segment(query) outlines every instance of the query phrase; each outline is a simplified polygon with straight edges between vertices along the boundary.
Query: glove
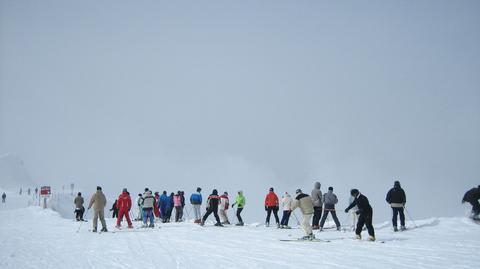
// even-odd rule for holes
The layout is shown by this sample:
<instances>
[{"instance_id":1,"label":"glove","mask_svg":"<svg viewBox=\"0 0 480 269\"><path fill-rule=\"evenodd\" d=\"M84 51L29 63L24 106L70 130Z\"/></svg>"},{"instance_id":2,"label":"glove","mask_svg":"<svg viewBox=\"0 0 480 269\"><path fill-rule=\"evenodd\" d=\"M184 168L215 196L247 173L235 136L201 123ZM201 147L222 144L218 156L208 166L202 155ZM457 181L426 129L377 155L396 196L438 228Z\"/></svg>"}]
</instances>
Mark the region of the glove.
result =
<instances>
[{"instance_id":1,"label":"glove","mask_svg":"<svg viewBox=\"0 0 480 269\"><path fill-rule=\"evenodd\" d=\"M349 213L347 212L350 210L346 209L344 211L345 213Z\"/></svg>"},{"instance_id":2,"label":"glove","mask_svg":"<svg viewBox=\"0 0 480 269\"><path fill-rule=\"evenodd\" d=\"M265 211L268 211L268 207L266 205L265 207Z\"/></svg>"},{"instance_id":3,"label":"glove","mask_svg":"<svg viewBox=\"0 0 480 269\"><path fill-rule=\"evenodd\" d=\"M235 204L236 203L232 204L231 208L232 207L233 208Z\"/></svg>"}]
</instances>

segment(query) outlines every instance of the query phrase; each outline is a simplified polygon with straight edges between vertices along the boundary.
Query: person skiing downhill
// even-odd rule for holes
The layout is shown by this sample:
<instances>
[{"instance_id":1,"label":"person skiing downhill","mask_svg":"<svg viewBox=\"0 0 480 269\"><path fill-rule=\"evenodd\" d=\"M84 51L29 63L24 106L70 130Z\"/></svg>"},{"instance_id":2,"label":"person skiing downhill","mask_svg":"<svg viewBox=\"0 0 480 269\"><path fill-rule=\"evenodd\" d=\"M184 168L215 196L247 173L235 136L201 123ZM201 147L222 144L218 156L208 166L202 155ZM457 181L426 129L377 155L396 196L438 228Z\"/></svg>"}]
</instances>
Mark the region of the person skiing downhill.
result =
<instances>
[{"instance_id":1,"label":"person skiing downhill","mask_svg":"<svg viewBox=\"0 0 480 269\"><path fill-rule=\"evenodd\" d=\"M215 226L218 226L223 227L223 226L220 221L218 214L218 209L220 202L220 198L218 195L218 191L215 189L213 189L212 194L208 196L207 203L207 210L204 216L203 217L200 225L204 227L205 222L210 214L213 213L215 218L216 222Z\"/></svg>"},{"instance_id":2,"label":"person skiing downhill","mask_svg":"<svg viewBox=\"0 0 480 269\"><path fill-rule=\"evenodd\" d=\"M106 225L106 223L104 215L104 209L106 205L107 201L105 196L102 191L102 188L99 186L97 186L97 190L95 194L92 195L88 208L89 209L93 207L94 211L93 222L93 232L97 232L97 227L98 219L99 217L101 222L102 226L101 232L106 232L108 231Z\"/></svg>"},{"instance_id":3,"label":"person skiing downhill","mask_svg":"<svg viewBox=\"0 0 480 269\"><path fill-rule=\"evenodd\" d=\"M117 204L118 200L116 199L113 204L111 209L109 210L112 211L112 218L118 218L118 211Z\"/></svg>"},{"instance_id":4,"label":"person skiing downhill","mask_svg":"<svg viewBox=\"0 0 480 269\"><path fill-rule=\"evenodd\" d=\"M406 202L406 196L404 190L401 188L399 180L394 182L394 187L387 192L386 199L387 203L389 203L392 209L393 214L392 217L392 223L394 231L396 232L398 231L397 224L397 216L400 215L400 222L402 231L406 230L405 221L404 206Z\"/></svg>"},{"instance_id":5,"label":"person skiing downhill","mask_svg":"<svg viewBox=\"0 0 480 269\"><path fill-rule=\"evenodd\" d=\"M323 216L320 223L320 231L324 230L323 229L324 224L327 218L329 213L331 213L333 219L336 225L337 230L340 230L341 226L336 214L335 206L338 202L338 198L337 197L333 192L333 187L328 187L328 192L324 194L323 198L324 202L324 209Z\"/></svg>"},{"instance_id":6,"label":"person skiing downhill","mask_svg":"<svg viewBox=\"0 0 480 269\"><path fill-rule=\"evenodd\" d=\"M228 213L227 212L229 208L229 200L228 193L226 190L220 197L220 201L219 214L221 221L222 224L230 224L228 217Z\"/></svg>"},{"instance_id":7,"label":"person skiing downhill","mask_svg":"<svg viewBox=\"0 0 480 269\"><path fill-rule=\"evenodd\" d=\"M232 205L232 209L235 205L237 205L237 209L236 214L238 221L239 222L235 225L238 226L243 226L244 224L243 220L241 217L241 212L243 211L245 204L246 201L242 191L238 191L237 198L236 196L235 201Z\"/></svg>"},{"instance_id":8,"label":"person skiing downhill","mask_svg":"<svg viewBox=\"0 0 480 269\"><path fill-rule=\"evenodd\" d=\"M153 206L155 202L155 199L151 192L147 187L146 191L147 190L143 195L143 204L142 202L143 210L143 226L144 228L149 227L153 228L154 227L154 223ZM149 224L147 226L147 220L149 220Z\"/></svg>"},{"instance_id":9,"label":"person skiing downhill","mask_svg":"<svg viewBox=\"0 0 480 269\"><path fill-rule=\"evenodd\" d=\"M462 203L469 202L472 206L471 215L472 213L471 218L475 220L480 220L480 206L479 202L480 196L480 184L477 188L473 188L466 192L462 200Z\"/></svg>"},{"instance_id":10,"label":"person skiing downhill","mask_svg":"<svg viewBox=\"0 0 480 269\"><path fill-rule=\"evenodd\" d=\"M323 197L321 189L321 185L320 182L314 182L314 187L311 193L311 197L313 201L314 209L314 213L312 221L312 229L315 230L319 229L319 222L321 218L322 215Z\"/></svg>"},{"instance_id":11,"label":"person skiing downhill","mask_svg":"<svg viewBox=\"0 0 480 269\"><path fill-rule=\"evenodd\" d=\"M5 203L6 201L6 194L7 193L3 192L2 197L2 203Z\"/></svg>"},{"instance_id":12,"label":"person skiing downhill","mask_svg":"<svg viewBox=\"0 0 480 269\"><path fill-rule=\"evenodd\" d=\"M78 192L77 197L74 198L75 209L74 213L76 214L76 220L79 221L84 221L83 216L85 210L84 205L84 199L81 195L81 192Z\"/></svg>"},{"instance_id":13,"label":"person skiing downhill","mask_svg":"<svg viewBox=\"0 0 480 269\"><path fill-rule=\"evenodd\" d=\"M195 217L194 223L200 224L201 222L201 212L200 212L202 201L201 188L197 186L196 193L192 193L190 197L190 203L192 204L194 215L194 219Z\"/></svg>"},{"instance_id":14,"label":"person skiing downhill","mask_svg":"<svg viewBox=\"0 0 480 269\"><path fill-rule=\"evenodd\" d=\"M305 240L312 240L316 238L313 234L312 227L310 224L310 219L312 218L314 211L313 201L309 195L303 193L301 189L296 189L296 196L292 204L292 210L293 212L296 208L300 208L302 215L302 220L301 225L305 235L302 239Z\"/></svg>"},{"instance_id":15,"label":"person skiing downhill","mask_svg":"<svg viewBox=\"0 0 480 269\"><path fill-rule=\"evenodd\" d=\"M355 232L356 236L356 239L361 239L361 234L363 226L365 225L368 231L370 237L369 238L370 241L375 241L375 235L373 225L372 226L373 210L370 205L367 197L360 193L358 189L352 189L350 193L355 198L353 202L345 209L345 213L349 213L347 212L356 205L359 209L355 212L359 215L357 225Z\"/></svg>"},{"instance_id":16,"label":"person skiing downhill","mask_svg":"<svg viewBox=\"0 0 480 269\"><path fill-rule=\"evenodd\" d=\"M179 191L174 195L173 199L173 203L175 210L175 222L178 222L182 220L183 215L183 211L181 199L181 192Z\"/></svg>"},{"instance_id":17,"label":"person skiing downhill","mask_svg":"<svg viewBox=\"0 0 480 269\"><path fill-rule=\"evenodd\" d=\"M131 221L129 212L132 206L132 202L129 194L128 193L126 188L124 188L122 192L119 196L117 200L116 208L118 209L118 216L116 224L116 228L120 228L121 226L121 220L122 222L124 215L126 219L128 224L128 228L133 228L132 222Z\"/></svg>"},{"instance_id":18,"label":"person skiing downhill","mask_svg":"<svg viewBox=\"0 0 480 269\"><path fill-rule=\"evenodd\" d=\"M290 229L290 227L288 225L289 220L292 209L292 206L293 200L290 194L287 193L289 192L285 192L282 198L282 202L283 214L280 225L281 224L280 228L283 228Z\"/></svg>"},{"instance_id":19,"label":"person skiing downhill","mask_svg":"<svg viewBox=\"0 0 480 269\"><path fill-rule=\"evenodd\" d=\"M270 221L270 217L273 210L273 212L276 221L277 227L278 229L280 226L278 214L279 206L279 201L278 197L275 193L273 187L269 188L269 192L266 196L264 206L265 204L265 211L267 211L267 213L265 225L267 227L269 227Z\"/></svg>"}]
</instances>

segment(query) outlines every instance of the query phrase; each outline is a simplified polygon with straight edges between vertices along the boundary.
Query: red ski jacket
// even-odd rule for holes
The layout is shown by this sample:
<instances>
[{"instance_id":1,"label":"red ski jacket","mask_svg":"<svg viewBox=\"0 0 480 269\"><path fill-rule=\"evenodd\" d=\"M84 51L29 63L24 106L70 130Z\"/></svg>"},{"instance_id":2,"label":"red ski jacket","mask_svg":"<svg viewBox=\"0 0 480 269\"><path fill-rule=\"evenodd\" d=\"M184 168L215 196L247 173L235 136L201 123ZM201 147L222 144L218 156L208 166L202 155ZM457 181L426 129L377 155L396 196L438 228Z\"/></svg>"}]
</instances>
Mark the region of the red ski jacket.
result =
<instances>
[{"instance_id":1,"label":"red ski jacket","mask_svg":"<svg viewBox=\"0 0 480 269\"><path fill-rule=\"evenodd\" d=\"M267 195L265 199L265 206L270 207L278 206L279 204L278 198L276 194L272 191L270 191Z\"/></svg>"},{"instance_id":2,"label":"red ski jacket","mask_svg":"<svg viewBox=\"0 0 480 269\"><path fill-rule=\"evenodd\" d=\"M122 193L118 198L117 204L117 208L121 211L122 210L127 210L127 211L131 208L132 204L131 198L130 197L126 192L122 192Z\"/></svg>"}]
</instances>

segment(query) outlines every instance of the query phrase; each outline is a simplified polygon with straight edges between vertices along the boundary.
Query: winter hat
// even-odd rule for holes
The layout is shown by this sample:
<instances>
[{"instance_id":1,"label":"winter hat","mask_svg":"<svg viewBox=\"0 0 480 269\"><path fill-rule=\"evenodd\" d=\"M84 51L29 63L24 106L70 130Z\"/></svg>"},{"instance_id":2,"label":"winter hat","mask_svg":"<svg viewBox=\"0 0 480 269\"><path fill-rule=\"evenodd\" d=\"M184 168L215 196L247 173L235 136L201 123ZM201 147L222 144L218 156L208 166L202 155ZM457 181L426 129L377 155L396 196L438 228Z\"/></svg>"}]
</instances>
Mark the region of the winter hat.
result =
<instances>
[{"instance_id":1,"label":"winter hat","mask_svg":"<svg viewBox=\"0 0 480 269\"><path fill-rule=\"evenodd\" d=\"M333 191L333 187L329 187L328 189L329 191Z\"/></svg>"},{"instance_id":2,"label":"winter hat","mask_svg":"<svg viewBox=\"0 0 480 269\"><path fill-rule=\"evenodd\" d=\"M314 186L316 189L320 189L321 187L321 186L320 182L315 182Z\"/></svg>"},{"instance_id":3,"label":"winter hat","mask_svg":"<svg viewBox=\"0 0 480 269\"><path fill-rule=\"evenodd\" d=\"M357 196L359 194L359 190L357 189L352 189L351 192L352 197L353 196Z\"/></svg>"},{"instance_id":4,"label":"winter hat","mask_svg":"<svg viewBox=\"0 0 480 269\"><path fill-rule=\"evenodd\" d=\"M81 196L81 192L77 192L79 193L76 195Z\"/></svg>"},{"instance_id":5,"label":"winter hat","mask_svg":"<svg viewBox=\"0 0 480 269\"><path fill-rule=\"evenodd\" d=\"M301 189L297 189L296 192L296 194L302 193L302 190Z\"/></svg>"},{"instance_id":6,"label":"winter hat","mask_svg":"<svg viewBox=\"0 0 480 269\"><path fill-rule=\"evenodd\" d=\"M99 186L97 186L97 190L101 190L103 189Z\"/></svg>"},{"instance_id":7,"label":"winter hat","mask_svg":"<svg viewBox=\"0 0 480 269\"><path fill-rule=\"evenodd\" d=\"M164 192L162 193L166 195L168 193L166 191L162 191Z\"/></svg>"},{"instance_id":8,"label":"winter hat","mask_svg":"<svg viewBox=\"0 0 480 269\"><path fill-rule=\"evenodd\" d=\"M228 192L226 191L223 193L226 195L228 195Z\"/></svg>"},{"instance_id":9,"label":"winter hat","mask_svg":"<svg viewBox=\"0 0 480 269\"><path fill-rule=\"evenodd\" d=\"M143 195L140 193L137 195L141 197Z\"/></svg>"},{"instance_id":10,"label":"winter hat","mask_svg":"<svg viewBox=\"0 0 480 269\"><path fill-rule=\"evenodd\" d=\"M400 182L399 181L395 181L394 183L394 187L400 187Z\"/></svg>"},{"instance_id":11,"label":"winter hat","mask_svg":"<svg viewBox=\"0 0 480 269\"><path fill-rule=\"evenodd\" d=\"M218 191L215 189L213 189L212 194L214 195L218 195Z\"/></svg>"},{"instance_id":12,"label":"winter hat","mask_svg":"<svg viewBox=\"0 0 480 269\"><path fill-rule=\"evenodd\" d=\"M201 192L202 189L199 187L197 187L196 191L199 192Z\"/></svg>"},{"instance_id":13,"label":"winter hat","mask_svg":"<svg viewBox=\"0 0 480 269\"><path fill-rule=\"evenodd\" d=\"M274 191L274 188L272 187L268 190L272 192Z\"/></svg>"},{"instance_id":14,"label":"winter hat","mask_svg":"<svg viewBox=\"0 0 480 269\"><path fill-rule=\"evenodd\" d=\"M122 192L127 192L127 188L123 188Z\"/></svg>"},{"instance_id":15,"label":"winter hat","mask_svg":"<svg viewBox=\"0 0 480 269\"><path fill-rule=\"evenodd\" d=\"M145 188L144 190L145 192L149 191L149 188Z\"/></svg>"}]
</instances>

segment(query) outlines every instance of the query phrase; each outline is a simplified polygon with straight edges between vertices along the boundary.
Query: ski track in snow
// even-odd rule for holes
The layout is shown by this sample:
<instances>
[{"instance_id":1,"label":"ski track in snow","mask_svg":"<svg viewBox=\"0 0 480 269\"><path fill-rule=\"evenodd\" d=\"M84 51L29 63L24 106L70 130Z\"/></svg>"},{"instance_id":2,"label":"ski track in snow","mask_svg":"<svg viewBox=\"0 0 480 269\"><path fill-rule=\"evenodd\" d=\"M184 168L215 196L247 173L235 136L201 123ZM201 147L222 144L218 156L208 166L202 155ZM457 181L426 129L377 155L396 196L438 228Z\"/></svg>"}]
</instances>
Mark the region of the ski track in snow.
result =
<instances>
[{"instance_id":1,"label":"ski track in snow","mask_svg":"<svg viewBox=\"0 0 480 269\"><path fill-rule=\"evenodd\" d=\"M58 213L33 206L28 207L26 198L8 192L7 204L1 204L0 211L0 268L181 268L349 268L477 268L480 261L478 254L480 250L480 226L465 218L434 218L416 221L418 226L407 231L394 233L388 223L382 223L375 227L377 239L386 243L365 241L368 236L366 230L362 233L364 241L353 240L353 231L341 232L331 229L316 233L317 238L331 240L331 242L283 242L278 239L295 238L302 236L302 229L285 230L251 224L243 227L215 227L209 222L204 228L192 223L173 223L163 224L157 223L155 229L126 230L126 221L122 223L125 230L103 233L88 232L92 229L92 220L83 223L79 233L75 233L81 223L59 217ZM108 229L114 231L115 220L107 218ZM134 226L140 226L140 222L134 222Z\"/></svg>"}]
</instances>

